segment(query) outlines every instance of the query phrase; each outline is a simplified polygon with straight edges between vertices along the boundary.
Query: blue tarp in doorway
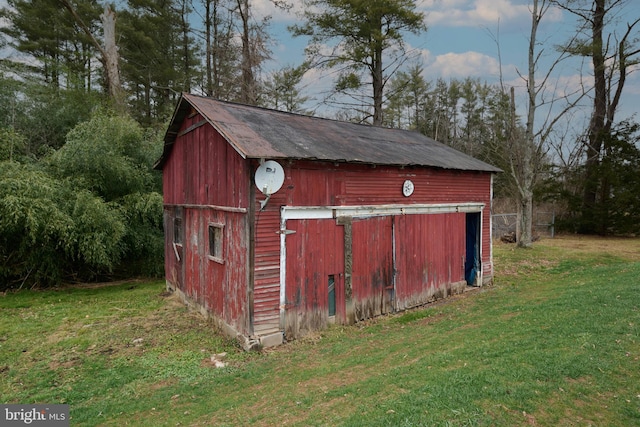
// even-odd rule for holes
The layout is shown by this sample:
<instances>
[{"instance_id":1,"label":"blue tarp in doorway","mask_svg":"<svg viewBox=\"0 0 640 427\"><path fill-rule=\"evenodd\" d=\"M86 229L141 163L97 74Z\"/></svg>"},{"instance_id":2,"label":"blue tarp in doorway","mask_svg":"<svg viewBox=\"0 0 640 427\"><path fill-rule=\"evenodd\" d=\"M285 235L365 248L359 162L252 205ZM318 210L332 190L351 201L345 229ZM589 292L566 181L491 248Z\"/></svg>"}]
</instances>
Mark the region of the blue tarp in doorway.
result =
<instances>
[{"instance_id":1,"label":"blue tarp in doorway","mask_svg":"<svg viewBox=\"0 0 640 427\"><path fill-rule=\"evenodd\" d=\"M466 246L465 269L465 279L468 285L477 286L477 274L480 270L480 213L466 213Z\"/></svg>"}]
</instances>

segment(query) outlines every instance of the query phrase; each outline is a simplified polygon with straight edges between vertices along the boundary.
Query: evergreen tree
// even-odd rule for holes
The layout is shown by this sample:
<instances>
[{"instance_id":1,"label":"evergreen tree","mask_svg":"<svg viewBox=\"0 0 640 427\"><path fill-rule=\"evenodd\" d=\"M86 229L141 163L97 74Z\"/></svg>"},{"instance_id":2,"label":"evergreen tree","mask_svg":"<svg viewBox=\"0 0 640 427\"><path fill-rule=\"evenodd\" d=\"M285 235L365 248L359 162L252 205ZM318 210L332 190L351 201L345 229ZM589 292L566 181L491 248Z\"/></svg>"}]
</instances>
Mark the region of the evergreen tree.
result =
<instances>
[{"instance_id":1,"label":"evergreen tree","mask_svg":"<svg viewBox=\"0 0 640 427\"><path fill-rule=\"evenodd\" d=\"M123 80L125 88L129 91L132 110L138 119L147 124L151 124L165 119L173 109L175 101L181 92L190 90L196 79L199 69L196 61L197 51L190 34L190 26L185 16L190 11L184 2L153 0L129 0L127 9L120 13L118 23Z\"/></svg>"},{"instance_id":2,"label":"evergreen tree","mask_svg":"<svg viewBox=\"0 0 640 427\"><path fill-rule=\"evenodd\" d=\"M427 121L433 107L430 91L431 91L431 83L426 81L423 76L424 70L423 66L419 64L410 65L408 72L399 71L391 80L386 103L385 114L385 124L394 127L404 128L418 131L426 134Z\"/></svg>"},{"instance_id":3,"label":"evergreen tree","mask_svg":"<svg viewBox=\"0 0 640 427\"><path fill-rule=\"evenodd\" d=\"M92 60L95 56L95 50L88 37L78 26L73 17L60 4L58 0L8 0L8 6L0 10L0 18L5 18L9 25L0 27L0 31L8 37L10 46L36 60L30 69L46 83L58 88L69 88L90 91L97 76L92 67ZM95 29L99 27L100 5L94 0L80 0L75 6L78 14L88 26Z\"/></svg>"},{"instance_id":4,"label":"evergreen tree","mask_svg":"<svg viewBox=\"0 0 640 427\"><path fill-rule=\"evenodd\" d=\"M305 65L298 67L292 67L288 66L274 72L269 79L264 82L263 95L263 105L274 109L302 114L310 114L303 107L304 103L308 100L308 97L302 96L298 87L301 82L305 72Z\"/></svg>"},{"instance_id":5,"label":"evergreen tree","mask_svg":"<svg viewBox=\"0 0 640 427\"><path fill-rule=\"evenodd\" d=\"M397 68L405 59L403 33L408 32L417 34L426 29L423 14L416 12L415 0L374 0L365 2L360 0L304 0L304 24L290 27L295 36L310 36L310 43L306 50L309 61L312 65L324 68L333 68L342 67L334 89L339 93L352 94L363 86L361 72L365 73L372 91L370 98L371 112L361 112L371 118L372 124L378 126L383 123L383 111L384 91L387 81ZM321 44L336 42L330 54L324 53ZM384 58L389 58L387 64Z\"/></svg>"}]
</instances>

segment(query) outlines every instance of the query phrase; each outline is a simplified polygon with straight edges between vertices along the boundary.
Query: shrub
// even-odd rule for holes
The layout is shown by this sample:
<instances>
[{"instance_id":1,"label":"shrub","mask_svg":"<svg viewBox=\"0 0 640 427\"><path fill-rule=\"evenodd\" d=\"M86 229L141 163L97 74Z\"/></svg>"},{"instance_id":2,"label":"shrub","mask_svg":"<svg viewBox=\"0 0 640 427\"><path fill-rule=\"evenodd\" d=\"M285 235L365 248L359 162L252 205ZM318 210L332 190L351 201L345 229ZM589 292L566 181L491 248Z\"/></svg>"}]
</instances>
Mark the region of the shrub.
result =
<instances>
[{"instance_id":1,"label":"shrub","mask_svg":"<svg viewBox=\"0 0 640 427\"><path fill-rule=\"evenodd\" d=\"M91 120L79 124L68 133L66 144L53 155L53 163L61 177L72 177L80 181L82 185L107 201L113 201L132 193L144 193L156 190L158 173L152 170L151 156L154 151L154 141L147 137L141 127L131 118L99 112Z\"/></svg>"},{"instance_id":2,"label":"shrub","mask_svg":"<svg viewBox=\"0 0 640 427\"><path fill-rule=\"evenodd\" d=\"M0 276L3 289L23 286L26 282L31 285L48 286L58 284L66 277L91 278L95 275L110 271L119 260L122 253L122 239L125 228L121 212L87 191L73 188L69 181L57 180L35 166L6 161L0 163Z\"/></svg>"},{"instance_id":3,"label":"shrub","mask_svg":"<svg viewBox=\"0 0 640 427\"><path fill-rule=\"evenodd\" d=\"M47 158L30 165L24 165L8 159L15 159L13 149L0 151L0 275L4 289L29 285L50 286L65 280L91 280L113 274L142 275L160 275L163 271L163 243L161 175L151 168L161 149L160 139L148 133L130 118L99 111L88 121L79 124L68 133L66 144ZM23 141L20 136L9 131L1 131L0 139L14 143L17 150Z\"/></svg>"}]
</instances>

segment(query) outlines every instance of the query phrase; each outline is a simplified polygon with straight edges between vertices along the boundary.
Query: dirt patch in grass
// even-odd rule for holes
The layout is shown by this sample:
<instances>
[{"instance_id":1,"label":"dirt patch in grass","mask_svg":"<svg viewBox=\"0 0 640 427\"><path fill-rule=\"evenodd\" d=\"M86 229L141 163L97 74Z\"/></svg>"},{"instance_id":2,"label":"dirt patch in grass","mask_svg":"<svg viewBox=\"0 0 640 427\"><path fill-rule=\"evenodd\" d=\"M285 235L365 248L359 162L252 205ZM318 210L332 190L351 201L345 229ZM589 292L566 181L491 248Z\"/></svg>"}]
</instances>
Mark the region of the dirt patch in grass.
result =
<instances>
[{"instance_id":1,"label":"dirt patch in grass","mask_svg":"<svg viewBox=\"0 0 640 427\"><path fill-rule=\"evenodd\" d=\"M221 414L212 419L212 424L219 425L220 417L233 424L246 425L250 422L254 426L291 425L308 425L308 420L316 418L313 414L323 414L316 416L329 417L347 417L356 409L353 403L357 396L350 392L350 387L373 375L370 367L362 366L355 366L346 371L337 367L336 371L311 376L311 378L293 383L289 380L285 380L278 392L279 398L275 403L270 389L274 386L272 382L245 390L247 396L252 396L253 403L247 405L242 413L231 411ZM301 365L296 364L288 366L288 370L295 372L309 368L308 364ZM315 370L321 371L316 365Z\"/></svg>"},{"instance_id":2,"label":"dirt patch in grass","mask_svg":"<svg viewBox=\"0 0 640 427\"><path fill-rule=\"evenodd\" d=\"M435 315L429 316L424 318L419 321L419 324L425 326L431 324L440 320L444 318L445 317L444 313L436 313Z\"/></svg>"},{"instance_id":3,"label":"dirt patch in grass","mask_svg":"<svg viewBox=\"0 0 640 427\"><path fill-rule=\"evenodd\" d=\"M608 237L586 236L575 236L559 236L553 239L546 239L541 243L546 246L558 248L565 250L588 254L599 253L606 253L609 255L614 256L631 261L640 261L640 238L624 238Z\"/></svg>"},{"instance_id":4,"label":"dirt patch in grass","mask_svg":"<svg viewBox=\"0 0 640 427\"><path fill-rule=\"evenodd\" d=\"M508 320L518 316L522 314L521 312L508 312L510 313L505 313L500 316L500 318L504 320Z\"/></svg>"},{"instance_id":5,"label":"dirt patch in grass","mask_svg":"<svg viewBox=\"0 0 640 427\"><path fill-rule=\"evenodd\" d=\"M174 385L179 381L175 378L169 378L171 379L167 379L159 381L150 385L149 388L150 390L154 390L154 391L166 388Z\"/></svg>"},{"instance_id":6,"label":"dirt patch in grass","mask_svg":"<svg viewBox=\"0 0 640 427\"><path fill-rule=\"evenodd\" d=\"M95 289L111 287L116 287L125 284L130 284L132 287L139 284L147 283L147 280L142 279L138 278L133 278L131 279L120 280L114 281L105 282L85 283L69 283L63 284L57 287L56 286L56 290Z\"/></svg>"},{"instance_id":7,"label":"dirt patch in grass","mask_svg":"<svg viewBox=\"0 0 640 427\"><path fill-rule=\"evenodd\" d=\"M496 263L495 268L497 276L503 276L516 277L524 275L529 275L550 269L558 265L559 261L551 259L541 259L537 258L535 259L527 259L505 263Z\"/></svg>"},{"instance_id":8,"label":"dirt patch in grass","mask_svg":"<svg viewBox=\"0 0 640 427\"><path fill-rule=\"evenodd\" d=\"M607 404L608 397L602 396L596 401L585 396L586 399L566 397L567 391L563 389L556 391L547 401L547 404L540 406L535 415L540 425L577 426L591 426L606 425L606 420L611 418L611 410ZM555 413L549 411L552 409L559 409L562 408L561 412Z\"/></svg>"},{"instance_id":9,"label":"dirt patch in grass","mask_svg":"<svg viewBox=\"0 0 640 427\"><path fill-rule=\"evenodd\" d=\"M60 369L70 369L80 365L82 362L79 357L73 357L69 359L64 361L57 360L53 360L48 363L49 369L56 371Z\"/></svg>"}]
</instances>

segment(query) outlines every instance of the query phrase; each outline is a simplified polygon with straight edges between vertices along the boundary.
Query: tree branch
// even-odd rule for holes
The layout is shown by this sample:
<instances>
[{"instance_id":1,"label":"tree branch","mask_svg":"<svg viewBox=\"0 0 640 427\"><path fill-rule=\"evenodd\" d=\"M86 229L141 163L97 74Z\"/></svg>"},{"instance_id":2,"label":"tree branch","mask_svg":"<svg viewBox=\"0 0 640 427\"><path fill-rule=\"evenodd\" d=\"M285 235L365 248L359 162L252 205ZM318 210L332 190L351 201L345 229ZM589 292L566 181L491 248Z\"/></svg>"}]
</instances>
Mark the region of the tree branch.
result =
<instances>
[{"instance_id":1,"label":"tree branch","mask_svg":"<svg viewBox=\"0 0 640 427\"><path fill-rule=\"evenodd\" d=\"M58 0L72 15L74 19L83 31L90 39L92 43L101 54L101 62L105 65L107 54L102 46L96 39L91 31L81 18L68 0Z\"/></svg>"}]
</instances>

